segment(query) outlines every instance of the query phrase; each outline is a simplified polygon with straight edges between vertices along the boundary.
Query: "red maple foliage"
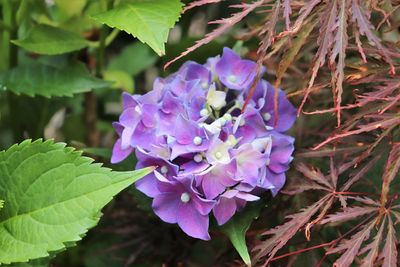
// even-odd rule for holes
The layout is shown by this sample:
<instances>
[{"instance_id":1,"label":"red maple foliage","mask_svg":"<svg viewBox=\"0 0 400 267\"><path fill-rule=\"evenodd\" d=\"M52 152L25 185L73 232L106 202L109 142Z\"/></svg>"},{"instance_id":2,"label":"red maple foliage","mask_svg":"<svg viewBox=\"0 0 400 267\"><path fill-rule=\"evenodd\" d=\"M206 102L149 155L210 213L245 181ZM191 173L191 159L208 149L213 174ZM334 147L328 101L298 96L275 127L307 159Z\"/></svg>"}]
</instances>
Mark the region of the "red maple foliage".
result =
<instances>
[{"instance_id":1,"label":"red maple foliage","mask_svg":"<svg viewBox=\"0 0 400 267\"><path fill-rule=\"evenodd\" d=\"M301 118L296 133L300 150L295 157L295 168L283 192L301 201L300 211L286 216L286 220L279 225L269 229L272 225L267 225L250 239L253 246L253 263L262 266L272 265L279 260L290 266L299 254L324 249L316 265L320 266L327 262L337 266L350 266L354 263L361 266L398 266L396 224L400 222L400 205L398 200L400 160L400 77L396 73L400 67L399 44L382 39L383 33L395 30L400 24L396 15L399 1L321 0L260 0L231 6L239 10L230 17L211 22L219 26L167 65L219 37L257 9L259 22L248 27L248 33L242 34L242 38L259 38L259 45L250 56L255 56L260 66L265 63L276 77L275 87L282 85L299 107L299 115L304 114L306 118ZM329 114L336 114L336 123L313 125L313 117L324 116L329 119ZM314 232L333 231L336 238L324 241L324 236L314 237ZM302 139L305 134L315 136L319 143L310 143ZM192 2L190 8L219 1L203 1ZM326 97L332 95L331 107L326 105ZM299 241L300 232L304 232L305 240ZM288 204L294 204L294 200L288 200Z\"/></svg>"}]
</instances>

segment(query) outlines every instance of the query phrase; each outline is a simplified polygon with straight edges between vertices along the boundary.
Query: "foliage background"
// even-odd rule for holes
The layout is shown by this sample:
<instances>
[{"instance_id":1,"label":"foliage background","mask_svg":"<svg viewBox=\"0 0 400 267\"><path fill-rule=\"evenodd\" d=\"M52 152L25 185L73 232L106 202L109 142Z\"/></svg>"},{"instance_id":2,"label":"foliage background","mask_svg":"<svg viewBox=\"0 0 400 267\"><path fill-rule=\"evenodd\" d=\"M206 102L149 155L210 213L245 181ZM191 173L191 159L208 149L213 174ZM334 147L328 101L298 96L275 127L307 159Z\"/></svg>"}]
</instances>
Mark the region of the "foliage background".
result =
<instances>
[{"instance_id":1,"label":"foliage background","mask_svg":"<svg viewBox=\"0 0 400 267\"><path fill-rule=\"evenodd\" d=\"M207 57L220 54L224 46L233 47L243 55L267 66L266 78L272 83L282 87L296 106L304 105L297 122L290 134L296 137L296 154L284 192L273 199L266 194L264 202L237 215L250 221L257 217L246 234L247 245L254 265L289 266L330 266L335 263L339 266L396 266L399 211L398 199L400 159L400 77L397 73L399 67L400 15L397 1L359 1L355 0L309 1L194 1L198 6L185 12L170 32L164 55L160 57L148 46L127 33L104 26L99 21L115 27L119 19L97 16L102 12L131 2L102 0L47 1L37 0L2 0L0 66L0 118L0 151L26 139L46 138L65 142L115 170L128 171L133 169L136 160L132 157L118 165L110 166L109 160L115 135L110 123L116 121L121 110L120 97L122 91L141 94L150 89L155 76L165 76L174 71L187 59L203 63ZM211 225L212 241L207 242L190 239L175 226L161 222L152 212L148 198L130 187L103 210L104 215L99 225L78 244L51 258L51 266L216 266L242 266L242 261L222 230ZM199 39L201 47L164 69L163 67ZM54 54L49 43L40 43L47 35L60 42ZM206 22L230 17L213 25ZM161 54L160 43L151 47ZM47 260L30 263L39 265ZM286 219L288 214L297 214Z\"/></svg>"}]
</instances>

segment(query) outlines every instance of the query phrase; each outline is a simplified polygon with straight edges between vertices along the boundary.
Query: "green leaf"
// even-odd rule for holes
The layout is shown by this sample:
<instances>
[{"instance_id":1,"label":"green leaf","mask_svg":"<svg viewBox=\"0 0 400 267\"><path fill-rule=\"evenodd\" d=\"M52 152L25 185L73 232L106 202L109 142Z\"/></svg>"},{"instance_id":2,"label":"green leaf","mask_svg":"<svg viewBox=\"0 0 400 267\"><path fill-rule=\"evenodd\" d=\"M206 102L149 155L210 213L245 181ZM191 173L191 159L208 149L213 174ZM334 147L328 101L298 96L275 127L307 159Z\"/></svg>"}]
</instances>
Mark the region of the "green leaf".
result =
<instances>
[{"instance_id":1,"label":"green leaf","mask_svg":"<svg viewBox=\"0 0 400 267\"><path fill-rule=\"evenodd\" d=\"M125 47L119 55L111 59L109 64L107 70L113 70L123 71L127 73L132 76L135 76L144 70L152 66L157 61L157 56L151 50L149 47L139 42L136 42L133 44Z\"/></svg>"},{"instance_id":2,"label":"green leaf","mask_svg":"<svg viewBox=\"0 0 400 267\"><path fill-rule=\"evenodd\" d=\"M174 26L175 22L179 19L183 4L178 0L150 0L148 1L139 1L124 3L108 11L93 16L94 19L111 27L115 27L128 33L139 39L141 42L146 43L160 56L165 54L165 50L164 43L166 43L168 38L169 30Z\"/></svg>"},{"instance_id":3,"label":"green leaf","mask_svg":"<svg viewBox=\"0 0 400 267\"><path fill-rule=\"evenodd\" d=\"M49 264L50 258L39 258L41 259L30 260L32 261L21 263L15 263L4 265L7 267L45 267L49 266Z\"/></svg>"},{"instance_id":4,"label":"green leaf","mask_svg":"<svg viewBox=\"0 0 400 267\"><path fill-rule=\"evenodd\" d=\"M152 168L148 168L132 172L113 172L109 169L93 163L92 159L83 156L72 148L65 147L65 144L39 140L32 142L28 140L5 151L0 152L0 198L5 200L5 204L0 214L0 264L18 262L25 262L29 260L48 256L50 252L56 252L74 244L82 238L88 230L97 224L101 214L100 210L119 192L150 172Z\"/></svg>"},{"instance_id":5,"label":"green leaf","mask_svg":"<svg viewBox=\"0 0 400 267\"><path fill-rule=\"evenodd\" d=\"M108 148L107 148L90 147L86 148L82 148L82 151L85 153L95 156L102 157L106 159L110 159L112 155L112 150Z\"/></svg>"},{"instance_id":6,"label":"green leaf","mask_svg":"<svg viewBox=\"0 0 400 267\"><path fill-rule=\"evenodd\" d=\"M111 85L112 88L121 89L130 93L133 94L134 90L134 82L130 75L123 71L115 70L107 70L109 71L104 71L103 75L106 80L114 82L112 86Z\"/></svg>"},{"instance_id":7,"label":"green leaf","mask_svg":"<svg viewBox=\"0 0 400 267\"><path fill-rule=\"evenodd\" d=\"M111 83L91 76L85 66L79 62L72 62L68 64L56 67L44 64L36 63L20 66L0 74L0 90L9 90L17 94L24 94L30 96L40 95L45 97L60 96L71 96L77 93L87 92L93 89L102 88L112 85Z\"/></svg>"},{"instance_id":8,"label":"green leaf","mask_svg":"<svg viewBox=\"0 0 400 267\"><path fill-rule=\"evenodd\" d=\"M230 240L233 245L246 265L251 266L251 261L249 253L246 244L245 235L251 224L254 219L258 217L260 210L262 206L257 203L251 207L247 207L244 211L237 213L234 217L221 227L222 232L229 237Z\"/></svg>"},{"instance_id":9,"label":"green leaf","mask_svg":"<svg viewBox=\"0 0 400 267\"><path fill-rule=\"evenodd\" d=\"M72 17L72 16L81 14L87 2L87 0L71 0L67 1L63 0L54 0L55 3L62 12L63 13L68 17Z\"/></svg>"},{"instance_id":10,"label":"green leaf","mask_svg":"<svg viewBox=\"0 0 400 267\"><path fill-rule=\"evenodd\" d=\"M0 200L0 209L2 209L4 205L4 201L2 200Z\"/></svg>"},{"instance_id":11,"label":"green leaf","mask_svg":"<svg viewBox=\"0 0 400 267\"><path fill-rule=\"evenodd\" d=\"M50 26L46 25L38 25L33 27L33 28L24 39L16 40L11 41L17 45L29 51L40 54L49 55L56 55L78 50L88 46L89 42L83 38L78 34L55 27Z\"/></svg>"}]
</instances>

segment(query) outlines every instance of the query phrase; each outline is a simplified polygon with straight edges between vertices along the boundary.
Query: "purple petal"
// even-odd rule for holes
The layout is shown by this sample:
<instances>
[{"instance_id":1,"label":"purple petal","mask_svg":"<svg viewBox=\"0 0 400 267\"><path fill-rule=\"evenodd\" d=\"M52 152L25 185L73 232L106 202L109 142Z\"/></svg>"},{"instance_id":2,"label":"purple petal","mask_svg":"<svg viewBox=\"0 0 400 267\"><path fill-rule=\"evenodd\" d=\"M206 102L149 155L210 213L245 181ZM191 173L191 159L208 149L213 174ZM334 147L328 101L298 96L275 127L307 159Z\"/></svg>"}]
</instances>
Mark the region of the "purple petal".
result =
<instances>
[{"instance_id":1,"label":"purple petal","mask_svg":"<svg viewBox=\"0 0 400 267\"><path fill-rule=\"evenodd\" d=\"M274 196L275 196L284 185L286 180L285 173L282 173L276 174L268 170L268 167L266 170L266 180L274 186L273 190L272 188L271 191Z\"/></svg>"},{"instance_id":2,"label":"purple petal","mask_svg":"<svg viewBox=\"0 0 400 267\"><path fill-rule=\"evenodd\" d=\"M275 130L279 132L284 132L291 128L295 121L297 116L297 112L294 106L288 100L285 93L280 89L278 95L278 120L277 125L274 125L275 114L274 113L274 89L269 83L265 98L266 100L264 107L261 110L262 114L268 112L272 117L265 123L269 126L274 127Z\"/></svg>"},{"instance_id":3,"label":"purple petal","mask_svg":"<svg viewBox=\"0 0 400 267\"><path fill-rule=\"evenodd\" d=\"M218 176L214 176L210 174L208 174L204 176L202 180L202 186L205 196L209 199L213 199L223 192L225 191L226 187L219 181L219 177Z\"/></svg>"},{"instance_id":4,"label":"purple petal","mask_svg":"<svg viewBox=\"0 0 400 267\"><path fill-rule=\"evenodd\" d=\"M157 182L157 180L153 172L150 174L142 178L135 183L136 188L143 193L148 196L153 198L161 193L158 189Z\"/></svg>"},{"instance_id":5,"label":"purple petal","mask_svg":"<svg viewBox=\"0 0 400 267\"><path fill-rule=\"evenodd\" d=\"M186 145L182 145L175 142L175 143L171 145L171 150L170 159L171 161L175 159L181 155L183 155L189 153L189 152Z\"/></svg>"},{"instance_id":6,"label":"purple petal","mask_svg":"<svg viewBox=\"0 0 400 267\"><path fill-rule=\"evenodd\" d=\"M121 138L121 145L122 149L126 149L132 145L132 138L134 130L134 128L127 127L122 131ZM133 146L134 148L134 145Z\"/></svg>"},{"instance_id":7,"label":"purple petal","mask_svg":"<svg viewBox=\"0 0 400 267\"><path fill-rule=\"evenodd\" d=\"M146 104L142 106L142 116L141 120L146 127L148 128L152 128L156 127L157 122L157 118L156 116L158 109L158 107L154 105Z\"/></svg>"},{"instance_id":8,"label":"purple petal","mask_svg":"<svg viewBox=\"0 0 400 267\"><path fill-rule=\"evenodd\" d=\"M202 84L203 83L207 83L207 85L209 85L211 80L211 74L209 70L205 67L202 65L195 62L188 61L190 62L185 63L186 67L186 70L184 74L182 74L185 78L185 80L200 80Z\"/></svg>"},{"instance_id":9,"label":"purple petal","mask_svg":"<svg viewBox=\"0 0 400 267\"><path fill-rule=\"evenodd\" d=\"M178 143L185 145L190 144L192 143L194 138L196 135L196 126L188 120L186 119L181 115L179 115L176 120L175 125L175 137Z\"/></svg>"},{"instance_id":10,"label":"purple petal","mask_svg":"<svg viewBox=\"0 0 400 267\"><path fill-rule=\"evenodd\" d=\"M123 111L120 117L120 124L124 126L125 127L135 128L141 119L141 114L142 112L139 106L134 107L136 108L128 108Z\"/></svg>"},{"instance_id":11,"label":"purple petal","mask_svg":"<svg viewBox=\"0 0 400 267\"><path fill-rule=\"evenodd\" d=\"M237 207L235 199L231 198L229 198L221 197L217 204L215 206L213 210L214 217L216 218L218 225L222 225L224 224L235 214Z\"/></svg>"},{"instance_id":12,"label":"purple petal","mask_svg":"<svg viewBox=\"0 0 400 267\"><path fill-rule=\"evenodd\" d=\"M189 174L199 173L202 172L207 169L210 165L204 161L200 162L199 163L192 160L190 161L185 163L180 166L183 170L184 173Z\"/></svg>"},{"instance_id":13,"label":"purple petal","mask_svg":"<svg viewBox=\"0 0 400 267\"><path fill-rule=\"evenodd\" d=\"M235 196L238 198L246 201L256 201L260 199L260 197L250 194L243 192L237 192L239 193Z\"/></svg>"},{"instance_id":14,"label":"purple petal","mask_svg":"<svg viewBox=\"0 0 400 267\"><path fill-rule=\"evenodd\" d=\"M197 191L196 193L192 193L192 198L194 207L198 210L201 215L206 215L210 213L215 204L215 201L213 200L206 199L199 197Z\"/></svg>"},{"instance_id":15,"label":"purple petal","mask_svg":"<svg viewBox=\"0 0 400 267\"><path fill-rule=\"evenodd\" d=\"M221 58L216 65L215 69L222 83L226 86L231 89L244 89L248 87L253 81L255 77L257 70L257 65L253 61L247 60L243 60L232 50L228 48L223 48L223 54Z\"/></svg>"},{"instance_id":16,"label":"purple petal","mask_svg":"<svg viewBox=\"0 0 400 267\"><path fill-rule=\"evenodd\" d=\"M124 110L129 108L133 108L137 106L139 104L132 95L128 94L130 93L123 92L122 95L122 100L123 108Z\"/></svg>"},{"instance_id":17,"label":"purple petal","mask_svg":"<svg viewBox=\"0 0 400 267\"><path fill-rule=\"evenodd\" d=\"M176 223L178 219L177 216L177 212L179 211L181 203L180 199L174 194L172 193L164 193L156 196L153 200L152 207L156 215L162 219L164 221L168 223Z\"/></svg>"},{"instance_id":18,"label":"purple petal","mask_svg":"<svg viewBox=\"0 0 400 267\"><path fill-rule=\"evenodd\" d=\"M113 164L123 161L125 159L132 153L133 149L132 147L129 147L125 149L122 149L121 144L121 139L118 139L114 145L112 153L111 162Z\"/></svg>"},{"instance_id":19,"label":"purple petal","mask_svg":"<svg viewBox=\"0 0 400 267\"><path fill-rule=\"evenodd\" d=\"M197 238L204 240L210 240L210 236L208 232L209 222L209 217L206 215L201 215L192 205L188 204L182 204L179 208L176 215L178 224L185 233L192 237Z\"/></svg>"},{"instance_id":20,"label":"purple petal","mask_svg":"<svg viewBox=\"0 0 400 267\"><path fill-rule=\"evenodd\" d=\"M113 122L112 125L119 137L121 137L124 127L125 126L123 126L118 122Z\"/></svg>"}]
</instances>

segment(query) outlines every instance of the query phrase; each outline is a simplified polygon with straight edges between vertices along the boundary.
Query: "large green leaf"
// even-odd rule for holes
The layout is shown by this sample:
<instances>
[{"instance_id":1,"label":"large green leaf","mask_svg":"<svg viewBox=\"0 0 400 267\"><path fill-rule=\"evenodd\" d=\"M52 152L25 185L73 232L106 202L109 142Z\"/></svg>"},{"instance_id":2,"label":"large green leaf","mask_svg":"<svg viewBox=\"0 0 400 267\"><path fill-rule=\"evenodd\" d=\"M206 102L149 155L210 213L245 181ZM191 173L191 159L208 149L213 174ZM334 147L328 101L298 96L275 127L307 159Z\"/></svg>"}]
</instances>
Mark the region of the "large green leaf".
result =
<instances>
[{"instance_id":1,"label":"large green leaf","mask_svg":"<svg viewBox=\"0 0 400 267\"><path fill-rule=\"evenodd\" d=\"M83 156L72 148L66 148L64 144L38 140L34 142L28 140L0 153L0 198L5 200L4 206L0 213L0 263L24 262L35 258L46 257L51 252L58 251L79 241L88 229L96 225L101 215L100 210L119 192L150 172L151 168L144 169L132 172L113 172L109 169L101 167L101 164L93 164L91 159Z\"/></svg>"},{"instance_id":2,"label":"large green leaf","mask_svg":"<svg viewBox=\"0 0 400 267\"><path fill-rule=\"evenodd\" d=\"M38 259L32 260L28 262L19 263L15 263L4 265L7 267L45 267L49 266L49 264L50 258L42 258Z\"/></svg>"},{"instance_id":3,"label":"large green leaf","mask_svg":"<svg viewBox=\"0 0 400 267\"><path fill-rule=\"evenodd\" d=\"M157 58L156 54L147 46L139 42L135 42L134 44L127 46L123 49L119 55L111 59L107 67L107 70L120 71L124 71L130 75L135 76L144 70L152 66L156 62Z\"/></svg>"},{"instance_id":4,"label":"large green leaf","mask_svg":"<svg viewBox=\"0 0 400 267\"><path fill-rule=\"evenodd\" d=\"M81 49L89 45L89 42L77 34L63 29L46 25L36 25L29 33L24 39L16 40L11 41L17 45L29 51L40 54L49 55L54 55L61 54Z\"/></svg>"},{"instance_id":5,"label":"large green leaf","mask_svg":"<svg viewBox=\"0 0 400 267\"><path fill-rule=\"evenodd\" d=\"M124 3L108 11L93 16L94 19L111 27L115 27L128 33L138 38L141 42L146 43L158 54L161 55L165 54L165 49L164 45L168 38L169 30L174 26L175 22L179 19L183 4L178 0L149 0L147 1L137 1Z\"/></svg>"},{"instance_id":6,"label":"large green leaf","mask_svg":"<svg viewBox=\"0 0 400 267\"><path fill-rule=\"evenodd\" d=\"M71 62L68 64L59 66L55 66L37 63L20 66L0 74L0 90L2 89L9 90L17 94L24 94L30 96L40 95L45 97L58 96L72 96L73 94L85 92L95 89L110 86L112 83L91 76L83 64L79 62Z\"/></svg>"},{"instance_id":7,"label":"large green leaf","mask_svg":"<svg viewBox=\"0 0 400 267\"><path fill-rule=\"evenodd\" d=\"M249 253L247 248L245 239L246 233L250 226L253 220L258 217L260 210L262 206L258 203L254 203L253 207L247 207L244 211L237 213L234 217L221 227L222 232L228 236L231 242L235 248L246 265L251 266L251 261Z\"/></svg>"}]
</instances>

